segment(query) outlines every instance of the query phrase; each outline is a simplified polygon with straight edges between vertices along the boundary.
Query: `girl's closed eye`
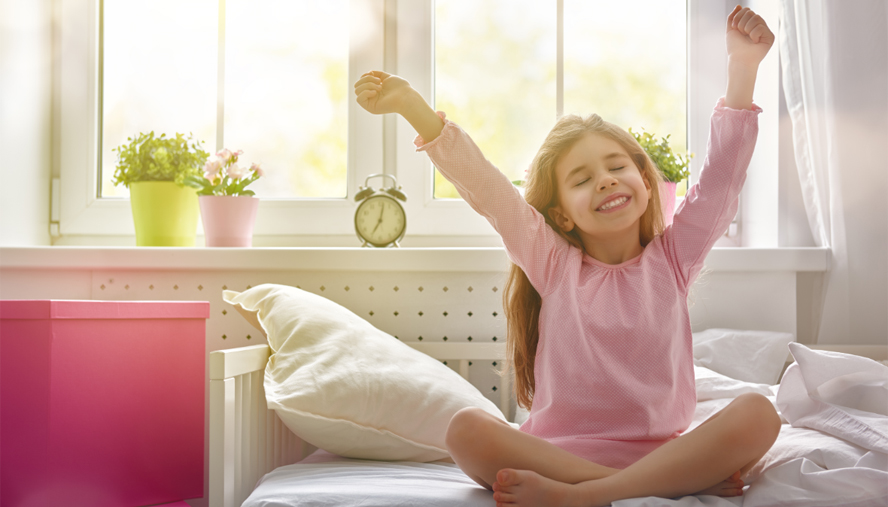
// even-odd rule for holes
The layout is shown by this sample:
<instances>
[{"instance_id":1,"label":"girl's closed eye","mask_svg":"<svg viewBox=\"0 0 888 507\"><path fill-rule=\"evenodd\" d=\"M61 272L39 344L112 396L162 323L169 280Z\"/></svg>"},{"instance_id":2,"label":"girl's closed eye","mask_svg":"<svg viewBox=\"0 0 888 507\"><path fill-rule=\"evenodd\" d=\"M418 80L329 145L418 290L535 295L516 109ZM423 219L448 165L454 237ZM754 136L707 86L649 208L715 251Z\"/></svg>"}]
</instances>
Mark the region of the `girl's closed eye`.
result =
<instances>
[{"instance_id":1,"label":"girl's closed eye","mask_svg":"<svg viewBox=\"0 0 888 507\"><path fill-rule=\"evenodd\" d=\"M620 167L615 168L609 170L611 171L617 171L625 168L625 166L622 166Z\"/></svg>"},{"instance_id":2,"label":"girl's closed eye","mask_svg":"<svg viewBox=\"0 0 888 507\"><path fill-rule=\"evenodd\" d=\"M589 181L591 179L589 178L585 178L575 184L574 186L579 186Z\"/></svg>"}]
</instances>

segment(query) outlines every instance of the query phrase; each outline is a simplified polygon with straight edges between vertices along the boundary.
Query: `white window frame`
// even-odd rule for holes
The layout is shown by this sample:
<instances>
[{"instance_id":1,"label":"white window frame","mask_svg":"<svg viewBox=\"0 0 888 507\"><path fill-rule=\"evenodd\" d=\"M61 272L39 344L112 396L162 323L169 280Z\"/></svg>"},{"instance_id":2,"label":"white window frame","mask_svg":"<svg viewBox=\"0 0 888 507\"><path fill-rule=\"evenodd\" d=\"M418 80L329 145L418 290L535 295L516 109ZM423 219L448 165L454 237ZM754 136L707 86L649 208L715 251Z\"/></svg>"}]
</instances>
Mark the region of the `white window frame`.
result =
<instances>
[{"instance_id":1,"label":"white window frame","mask_svg":"<svg viewBox=\"0 0 888 507\"><path fill-rule=\"evenodd\" d=\"M129 199L97 198L99 121L98 54L99 0L60 0L60 84L58 88L60 109L60 192L59 232L61 236L88 236L92 242L102 242L101 236L134 236L134 229ZM354 100L348 100L348 145L347 198L334 199L261 199L255 231L256 236L319 236L336 235L355 239L353 221L355 204L351 198L368 175L383 172L383 118L365 113ZM350 28L349 87L366 70L384 66L384 0L350 0Z\"/></svg>"},{"instance_id":2,"label":"white window frame","mask_svg":"<svg viewBox=\"0 0 888 507\"><path fill-rule=\"evenodd\" d=\"M433 195L434 175L431 162L425 154L416 153L413 141L417 134L406 120L398 116L396 132L397 137L396 176L410 198L405 205L411 234L417 236L444 236L462 246L488 246L492 244L501 244L499 236L490 224L461 199L435 199ZM402 1L397 2L396 28L397 53L396 68L390 70L404 76L429 104L434 105L434 0Z\"/></svg>"},{"instance_id":3,"label":"white window frame","mask_svg":"<svg viewBox=\"0 0 888 507\"><path fill-rule=\"evenodd\" d=\"M413 128L402 118L374 116L363 111L354 100L349 100L348 195L343 199L262 199L253 244L283 246L358 246L353 230L354 194L369 174L384 173L395 175L409 198L405 204L409 223L403 246L493 246L502 244L491 225L461 200L435 199L432 194L434 174L428 156L415 152ZM61 174L59 232L63 239L86 237L89 244L103 244L134 235L129 199L97 199L97 116L98 12L99 0L60 0L60 46L58 100L61 109L58 145ZM365 29L361 45L350 44L349 78L350 84L369 69L381 69L404 76L431 103L434 96L434 0L352 0L350 25L353 35ZM752 201L754 195L756 206L741 206L734 236L723 238L717 246L777 247L778 60L776 45L760 68L755 101L771 114L760 118L760 134L740 203ZM724 0L688 0L688 139L690 151L698 155L692 160L691 182L696 181L705 155L711 109L726 87L726 57L724 47L724 21L735 3ZM775 0L747 0L745 4L765 14L774 32L777 28Z\"/></svg>"},{"instance_id":4,"label":"white window frame","mask_svg":"<svg viewBox=\"0 0 888 507\"><path fill-rule=\"evenodd\" d=\"M778 247L779 179L778 162L779 148L779 50L776 42L760 66L757 76L754 101L764 112L759 117L759 132L755 150L747 172L747 178L740 196L740 209L727 234L717 242L715 246L734 247ZM688 108L688 129L689 151L696 154L691 166L691 183L697 180L705 156L709 131L709 119L717 99L724 95L727 82L727 66L724 35L726 18L737 2L726 0L688 0L689 51ZM779 37L778 6L776 0L746 0L739 4L753 9L767 20L772 31Z\"/></svg>"},{"instance_id":5,"label":"white window frame","mask_svg":"<svg viewBox=\"0 0 888 507\"><path fill-rule=\"evenodd\" d=\"M688 0L688 135L689 151L696 154L691 167L691 184L697 179L705 156L711 114L717 99L725 94L726 85L725 20L737 2L726 0ZM759 137L741 201L756 202L756 206L742 206L737 223L747 223L747 227L731 227L737 232L723 239L718 246L777 246L777 227L778 65L776 43L759 70L755 102L770 114L760 119ZM436 199L432 196L433 174L431 162L425 155L415 153L413 142L416 133L402 117L397 120L397 163L394 169L399 180L410 196L418 196L406 206L411 226L408 234L432 236L437 235L457 239L469 245L482 245L499 239L489 222L473 211L463 200ZM434 0L397 1L397 64L386 70L406 77L431 105L434 95L434 20ZM743 3L766 16L775 34L778 28L775 0L749 0ZM557 91L557 109L561 109L563 91ZM558 64L559 88L564 70ZM563 16L562 0L558 4L559 20ZM559 22L559 41L563 25Z\"/></svg>"}]
</instances>

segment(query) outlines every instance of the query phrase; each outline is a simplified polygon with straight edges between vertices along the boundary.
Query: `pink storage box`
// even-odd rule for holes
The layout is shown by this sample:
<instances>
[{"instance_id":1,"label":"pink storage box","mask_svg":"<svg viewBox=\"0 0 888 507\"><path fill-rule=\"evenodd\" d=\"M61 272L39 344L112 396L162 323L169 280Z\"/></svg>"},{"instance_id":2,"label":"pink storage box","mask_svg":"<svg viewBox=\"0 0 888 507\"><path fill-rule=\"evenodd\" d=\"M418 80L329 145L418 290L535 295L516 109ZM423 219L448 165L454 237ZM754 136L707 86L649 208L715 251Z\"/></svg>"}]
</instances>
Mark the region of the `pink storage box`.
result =
<instances>
[{"instance_id":1,"label":"pink storage box","mask_svg":"<svg viewBox=\"0 0 888 507\"><path fill-rule=\"evenodd\" d=\"M5 507L58 506L141 506L203 497L205 346L205 326L209 313L209 302L72 301L68 300L0 300L0 505Z\"/></svg>"}]
</instances>

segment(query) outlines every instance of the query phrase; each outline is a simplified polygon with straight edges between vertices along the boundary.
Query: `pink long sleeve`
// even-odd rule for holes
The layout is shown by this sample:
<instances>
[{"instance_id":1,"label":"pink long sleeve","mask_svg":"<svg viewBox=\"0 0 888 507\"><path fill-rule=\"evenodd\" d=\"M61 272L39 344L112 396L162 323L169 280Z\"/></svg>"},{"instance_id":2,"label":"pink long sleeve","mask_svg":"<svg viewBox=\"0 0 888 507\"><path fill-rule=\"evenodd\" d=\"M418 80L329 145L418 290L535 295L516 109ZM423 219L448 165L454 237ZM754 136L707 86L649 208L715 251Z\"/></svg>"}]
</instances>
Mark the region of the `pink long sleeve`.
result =
<instances>
[{"instance_id":1,"label":"pink long sleeve","mask_svg":"<svg viewBox=\"0 0 888 507\"><path fill-rule=\"evenodd\" d=\"M675 213L672 227L663 234L664 249L673 256L676 273L685 287L690 287L702 268L704 259L715 243L727 229L737 212L739 195L746 177L746 170L753 153L758 131L758 115L763 110L754 104L752 110L735 110L724 107L724 98L720 98L712 115L710 132L706 154L698 181L688 191L684 200Z\"/></svg>"},{"instance_id":2,"label":"pink long sleeve","mask_svg":"<svg viewBox=\"0 0 888 507\"><path fill-rule=\"evenodd\" d=\"M677 212L672 226L646 246L642 254L619 265L607 265L585 254L552 231L538 212L528 205L504 175L488 162L466 133L448 120L440 136L426 145L417 139L419 150L426 151L436 166L473 208L486 217L502 237L510 258L523 269L543 299L539 323L540 338L535 363L535 391L530 417L520 430L537 436L586 459L609 467L624 468L688 428L696 404L690 322L686 301L688 290L702 267L706 255L733 218L757 134L757 115L762 110L742 111L725 108L721 99L712 114L709 145L699 181L692 187Z\"/></svg>"}]
</instances>

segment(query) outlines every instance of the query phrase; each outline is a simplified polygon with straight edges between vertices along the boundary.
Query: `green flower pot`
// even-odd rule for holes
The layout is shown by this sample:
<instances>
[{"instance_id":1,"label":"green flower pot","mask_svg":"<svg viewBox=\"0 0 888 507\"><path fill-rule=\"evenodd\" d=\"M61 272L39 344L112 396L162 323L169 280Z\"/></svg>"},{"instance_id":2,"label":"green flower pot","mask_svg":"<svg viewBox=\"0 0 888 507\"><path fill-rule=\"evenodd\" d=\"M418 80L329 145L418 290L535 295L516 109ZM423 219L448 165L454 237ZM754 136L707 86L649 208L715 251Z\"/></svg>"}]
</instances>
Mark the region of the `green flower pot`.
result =
<instances>
[{"instance_id":1,"label":"green flower pot","mask_svg":"<svg viewBox=\"0 0 888 507\"><path fill-rule=\"evenodd\" d=\"M181 187L170 181L146 181L130 183L129 189L136 235L136 246L194 246L199 212L198 200L194 189L189 187Z\"/></svg>"}]
</instances>

